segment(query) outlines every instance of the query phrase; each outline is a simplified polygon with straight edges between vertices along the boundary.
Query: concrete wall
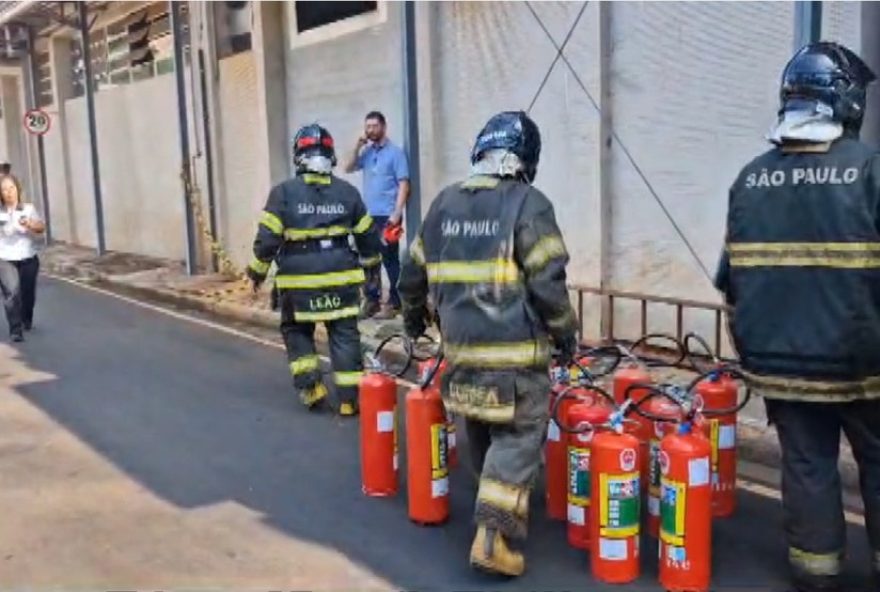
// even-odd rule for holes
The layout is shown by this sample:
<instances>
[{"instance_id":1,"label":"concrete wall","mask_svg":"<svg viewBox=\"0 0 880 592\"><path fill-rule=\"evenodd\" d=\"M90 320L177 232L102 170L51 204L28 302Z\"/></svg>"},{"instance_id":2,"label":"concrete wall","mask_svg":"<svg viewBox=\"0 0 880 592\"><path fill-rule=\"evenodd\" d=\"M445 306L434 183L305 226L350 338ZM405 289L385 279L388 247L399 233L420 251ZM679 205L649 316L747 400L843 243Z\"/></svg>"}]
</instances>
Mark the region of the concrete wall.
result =
<instances>
[{"instance_id":1,"label":"concrete wall","mask_svg":"<svg viewBox=\"0 0 880 592\"><path fill-rule=\"evenodd\" d=\"M218 90L220 108L218 125L220 133L218 141L222 146L222 157L217 164L222 198L218 204L219 232L232 259L239 265L246 265L251 256L251 247L259 212L265 203L268 191L260 188L262 175L261 170L265 163L261 157L257 83L255 56L253 52L245 52L220 60Z\"/></svg>"}]
</instances>

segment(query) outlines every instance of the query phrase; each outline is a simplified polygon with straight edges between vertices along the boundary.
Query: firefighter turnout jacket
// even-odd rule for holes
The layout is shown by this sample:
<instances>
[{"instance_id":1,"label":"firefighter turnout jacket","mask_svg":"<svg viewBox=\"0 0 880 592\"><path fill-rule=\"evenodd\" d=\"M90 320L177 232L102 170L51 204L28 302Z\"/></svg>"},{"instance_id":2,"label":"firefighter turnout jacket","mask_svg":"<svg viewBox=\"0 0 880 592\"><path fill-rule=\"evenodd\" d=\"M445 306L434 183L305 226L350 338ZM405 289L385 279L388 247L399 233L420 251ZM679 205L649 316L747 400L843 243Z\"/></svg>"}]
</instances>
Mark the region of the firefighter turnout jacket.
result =
<instances>
[{"instance_id":1,"label":"firefighter turnout jacket","mask_svg":"<svg viewBox=\"0 0 880 592\"><path fill-rule=\"evenodd\" d=\"M365 278L364 268L381 264L379 233L356 189L349 183L332 175L304 173L277 185L272 189L264 209L253 246L254 256L246 273L257 282L264 281L272 262L276 262L278 268L274 285L279 291L292 293L294 320L298 322L329 321L358 316L359 289ZM356 251L351 246L349 236L354 236Z\"/></svg>"},{"instance_id":2,"label":"firefighter turnout jacket","mask_svg":"<svg viewBox=\"0 0 880 592\"><path fill-rule=\"evenodd\" d=\"M880 155L855 139L844 138L829 144L774 148L745 166L730 191L726 244L715 283L733 307L729 328L744 369L758 391L769 398L824 402L837 402L880 397L880 200Z\"/></svg>"},{"instance_id":3,"label":"firefighter turnout jacket","mask_svg":"<svg viewBox=\"0 0 880 592\"><path fill-rule=\"evenodd\" d=\"M550 201L534 187L514 180L485 176L476 176L445 188L434 201L406 257L399 284L407 330L411 334L425 330L429 294L439 320L444 350L449 366L444 378L444 393L448 410L469 418L490 422L506 423L514 420L514 380L518 372L546 371L550 355L550 338L559 343L575 335L576 319L567 293L565 267L569 259Z\"/></svg>"}]
</instances>

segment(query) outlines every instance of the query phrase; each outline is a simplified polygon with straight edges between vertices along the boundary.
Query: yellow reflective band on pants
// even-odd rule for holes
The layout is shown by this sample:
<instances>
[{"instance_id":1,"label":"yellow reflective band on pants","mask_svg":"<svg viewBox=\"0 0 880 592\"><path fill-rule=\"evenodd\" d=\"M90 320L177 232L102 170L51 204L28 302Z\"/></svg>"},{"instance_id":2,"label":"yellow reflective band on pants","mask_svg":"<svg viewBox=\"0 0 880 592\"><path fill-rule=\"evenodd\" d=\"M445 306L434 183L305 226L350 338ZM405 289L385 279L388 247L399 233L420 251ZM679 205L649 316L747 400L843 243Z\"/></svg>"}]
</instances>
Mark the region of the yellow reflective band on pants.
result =
<instances>
[{"instance_id":1,"label":"yellow reflective band on pants","mask_svg":"<svg viewBox=\"0 0 880 592\"><path fill-rule=\"evenodd\" d=\"M479 484L479 489L476 501L485 503L506 512L522 518L527 518L528 512L529 489L504 483L493 479L481 478Z\"/></svg>"},{"instance_id":2,"label":"yellow reflective band on pants","mask_svg":"<svg viewBox=\"0 0 880 592\"><path fill-rule=\"evenodd\" d=\"M362 217L357 223L353 229L353 233L357 234L361 234L365 232L370 228L373 223L373 218L367 214Z\"/></svg>"},{"instance_id":3,"label":"yellow reflective band on pants","mask_svg":"<svg viewBox=\"0 0 880 592\"><path fill-rule=\"evenodd\" d=\"M841 565L841 552L823 553L812 553L791 547L789 550L789 560L793 567L809 575L816 576L835 576L840 573Z\"/></svg>"},{"instance_id":4,"label":"yellow reflective band on pants","mask_svg":"<svg viewBox=\"0 0 880 592\"><path fill-rule=\"evenodd\" d=\"M520 280L520 271L514 260L502 259L496 259L485 261L445 261L426 264L429 283L473 283L504 284L515 283Z\"/></svg>"},{"instance_id":5,"label":"yellow reflective band on pants","mask_svg":"<svg viewBox=\"0 0 880 592\"><path fill-rule=\"evenodd\" d=\"M267 274L271 266L271 262L263 262L258 259L254 258L249 262L249 267L254 271L261 275Z\"/></svg>"},{"instance_id":6,"label":"yellow reflective band on pants","mask_svg":"<svg viewBox=\"0 0 880 592\"><path fill-rule=\"evenodd\" d=\"M874 242L794 242L788 243L777 242L773 243L731 243L727 245L731 267L821 267L843 269L863 269L880 268L880 243Z\"/></svg>"},{"instance_id":7,"label":"yellow reflective band on pants","mask_svg":"<svg viewBox=\"0 0 880 592\"><path fill-rule=\"evenodd\" d=\"M326 227L304 229L288 228L284 230L284 239L291 241L298 241L325 238L329 238L347 235L350 231L349 228L342 226L330 226Z\"/></svg>"},{"instance_id":8,"label":"yellow reflective band on pants","mask_svg":"<svg viewBox=\"0 0 880 592\"><path fill-rule=\"evenodd\" d=\"M549 346L535 341L528 341L524 342L460 345L449 343L445 346L446 356L451 364L463 366L498 368L543 366L549 362Z\"/></svg>"},{"instance_id":9,"label":"yellow reflective band on pants","mask_svg":"<svg viewBox=\"0 0 880 592\"><path fill-rule=\"evenodd\" d=\"M303 312L299 311L294 312L294 318L296 321L307 322L329 321L358 316L359 312L359 307L353 306L336 310L312 312L310 311Z\"/></svg>"},{"instance_id":10,"label":"yellow reflective band on pants","mask_svg":"<svg viewBox=\"0 0 880 592\"><path fill-rule=\"evenodd\" d=\"M365 274L362 268L350 270L307 275L276 275L276 287L283 289L299 289L326 288L346 285L359 284L365 282Z\"/></svg>"},{"instance_id":11,"label":"yellow reflective band on pants","mask_svg":"<svg viewBox=\"0 0 880 592\"><path fill-rule=\"evenodd\" d=\"M319 370L319 359L317 355L309 355L297 359L291 362L290 365L291 374L294 376L307 373Z\"/></svg>"},{"instance_id":12,"label":"yellow reflective band on pants","mask_svg":"<svg viewBox=\"0 0 880 592\"><path fill-rule=\"evenodd\" d=\"M334 372L334 381L337 386L348 387L358 386L363 375L363 371L350 371L346 372Z\"/></svg>"},{"instance_id":13,"label":"yellow reflective band on pants","mask_svg":"<svg viewBox=\"0 0 880 592\"><path fill-rule=\"evenodd\" d=\"M421 237L417 237L413 242L409 248L409 253L412 260L420 266L425 267L425 260L424 247L423 242Z\"/></svg>"},{"instance_id":14,"label":"yellow reflective band on pants","mask_svg":"<svg viewBox=\"0 0 880 592\"><path fill-rule=\"evenodd\" d=\"M271 212L264 211L259 222L274 234L279 235L283 233L284 226L280 218Z\"/></svg>"},{"instance_id":15,"label":"yellow reflective band on pants","mask_svg":"<svg viewBox=\"0 0 880 592\"><path fill-rule=\"evenodd\" d=\"M539 271L545 267L549 261L555 258L567 256L567 251L561 237L553 235L541 238L532 248L528 254L524 259L523 264L526 269L535 272Z\"/></svg>"},{"instance_id":16,"label":"yellow reflective band on pants","mask_svg":"<svg viewBox=\"0 0 880 592\"><path fill-rule=\"evenodd\" d=\"M361 258L360 261L361 265L365 267L373 267L380 264L382 261L381 255L375 255L377 256L366 258Z\"/></svg>"}]
</instances>

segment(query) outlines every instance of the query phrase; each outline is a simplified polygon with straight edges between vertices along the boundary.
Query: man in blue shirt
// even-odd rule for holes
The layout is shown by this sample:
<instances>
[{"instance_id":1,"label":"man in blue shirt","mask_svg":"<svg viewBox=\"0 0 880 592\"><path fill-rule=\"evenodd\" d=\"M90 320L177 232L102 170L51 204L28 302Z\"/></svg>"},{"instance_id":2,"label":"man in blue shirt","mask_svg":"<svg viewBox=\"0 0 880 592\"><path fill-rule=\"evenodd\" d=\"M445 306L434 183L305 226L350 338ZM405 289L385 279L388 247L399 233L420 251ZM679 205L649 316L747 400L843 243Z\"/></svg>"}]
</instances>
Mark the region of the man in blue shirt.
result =
<instances>
[{"instance_id":1,"label":"man in blue shirt","mask_svg":"<svg viewBox=\"0 0 880 592\"><path fill-rule=\"evenodd\" d=\"M386 121L384 115L377 111L371 111L365 118L364 134L360 138L344 164L344 170L349 173L363 170L363 199L370 214L380 229L401 223L406 202L410 194L408 163L405 153L386 136ZM394 318L400 311L400 299L397 289L400 268L399 243L386 244L383 240L382 259L389 281L389 299L386 308L380 309L381 287L381 270L377 265L374 272L368 272L365 297L361 318L374 317L384 319Z\"/></svg>"}]
</instances>

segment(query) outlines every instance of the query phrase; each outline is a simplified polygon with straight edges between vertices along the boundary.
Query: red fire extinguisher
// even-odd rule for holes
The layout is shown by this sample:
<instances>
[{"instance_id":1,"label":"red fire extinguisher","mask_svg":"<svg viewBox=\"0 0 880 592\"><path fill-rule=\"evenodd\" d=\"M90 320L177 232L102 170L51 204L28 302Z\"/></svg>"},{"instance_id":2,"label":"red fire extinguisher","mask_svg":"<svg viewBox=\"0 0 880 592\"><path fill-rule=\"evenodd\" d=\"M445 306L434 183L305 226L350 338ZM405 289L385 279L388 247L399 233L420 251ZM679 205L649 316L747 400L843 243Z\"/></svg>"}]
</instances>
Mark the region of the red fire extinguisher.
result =
<instances>
[{"instance_id":1,"label":"red fire extinguisher","mask_svg":"<svg viewBox=\"0 0 880 592\"><path fill-rule=\"evenodd\" d=\"M589 522L591 501L591 442L595 432L594 426L600 426L607 422L613 410L611 406L600 398L595 398L585 393L579 396L578 401L568 407L565 421L565 425L569 428L567 435L567 536L569 544L573 547L586 550L590 548L590 526Z\"/></svg>"},{"instance_id":2,"label":"red fire extinguisher","mask_svg":"<svg viewBox=\"0 0 880 592\"><path fill-rule=\"evenodd\" d=\"M660 449L663 438L667 435L674 432L676 425L682 418L683 413L680 405L663 396L653 396L642 404L638 411L653 420L653 428L649 443L649 467L647 509L647 533L656 539L659 535L660 517L661 470L660 465Z\"/></svg>"},{"instance_id":3,"label":"red fire extinguisher","mask_svg":"<svg viewBox=\"0 0 880 592\"><path fill-rule=\"evenodd\" d=\"M607 583L628 583L638 579L640 572L639 553L640 509L641 501L639 443L637 436L624 432L622 422L629 403L625 403L620 410L614 412L606 425L594 433L590 446L590 475L591 491L589 524L590 532L590 560L592 573L597 580Z\"/></svg>"},{"instance_id":4,"label":"red fire extinguisher","mask_svg":"<svg viewBox=\"0 0 880 592\"><path fill-rule=\"evenodd\" d=\"M378 347L369 364L370 370L362 378L359 385L360 431L360 455L363 493L369 496L390 496L398 493L398 449L397 426L397 384L393 376L385 370L378 360L378 355L388 339Z\"/></svg>"},{"instance_id":5,"label":"red fire extinguisher","mask_svg":"<svg viewBox=\"0 0 880 592\"><path fill-rule=\"evenodd\" d=\"M622 405L626 400L637 406L649 395L652 384L651 376L643 367L637 364L630 364L620 368L613 374L613 386L614 398L618 405ZM640 442L640 469L641 479L640 483L643 491L647 491L650 469L649 442L653 433L653 422L636 413L632 419L636 422L626 431L632 431L638 438Z\"/></svg>"},{"instance_id":6,"label":"red fire extinguisher","mask_svg":"<svg viewBox=\"0 0 880 592\"><path fill-rule=\"evenodd\" d=\"M448 453L448 465L450 469L457 467L458 463L457 442L456 427L454 415L444 406L444 412L446 419L447 449ZM441 385L442 377L447 367L447 363L445 359L441 359L439 366L434 374L431 384L439 390L441 389ZM437 362L436 358L429 358L428 360L420 362L418 369L418 373L420 377L426 376Z\"/></svg>"},{"instance_id":7,"label":"red fire extinguisher","mask_svg":"<svg viewBox=\"0 0 880 592\"><path fill-rule=\"evenodd\" d=\"M545 499L548 517L553 520L565 521L567 517L568 467L568 439L560 428L556 418L563 420L567 417L568 408L580 398L588 396L587 391L574 385L581 383L588 384L590 377L586 375L575 365L577 375L573 377L569 369L555 366L551 373L552 385L550 395L550 416L545 447ZM584 358L579 362L584 366L588 363L588 359ZM566 393L559 402L557 407L557 398Z\"/></svg>"},{"instance_id":8,"label":"red fire extinguisher","mask_svg":"<svg viewBox=\"0 0 880 592\"><path fill-rule=\"evenodd\" d=\"M690 419L680 424L675 433L668 435L662 440L659 461L661 472L661 520L659 550L659 580L664 589L670 592L708 592L710 583L712 502L710 457L712 445L699 431L694 432Z\"/></svg>"},{"instance_id":9,"label":"red fire extinguisher","mask_svg":"<svg viewBox=\"0 0 880 592\"><path fill-rule=\"evenodd\" d=\"M549 420L545 449L545 501L548 517L553 520L566 521L567 503L566 499L567 481L567 444L565 436L552 414L558 403L560 417L567 417L567 410L576 400L575 393L571 393L567 378L564 382L558 380L551 386L550 401L550 408L551 416Z\"/></svg>"},{"instance_id":10,"label":"red fire extinguisher","mask_svg":"<svg viewBox=\"0 0 880 592\"><path fill-rule=\"evenodd\" d=\"M418 524L437 524L445 522L449 515L449 482L447 448L446 423L442 399L439 390L431 384L430 374L420 386L409 391L406 398L407 470L408 502L409 518Z\"/></svg>"},{"instance_id":11,"label":"red fire extinguisher","mask_svg":"<svg viewBox=\"0 0 880 592\"><path fill-rule=\"evenodd\" d=\"M703 412L706 418L711 446L711 476L713 517L729 517L734 513L736 505L736 437L737 416L735 412L718 415L719 411L736 409L739 391L738 383L729 374L721 372L710 372L708 376L697 384L696 392L703 402Z\"/></svg>"}]
</instances>

